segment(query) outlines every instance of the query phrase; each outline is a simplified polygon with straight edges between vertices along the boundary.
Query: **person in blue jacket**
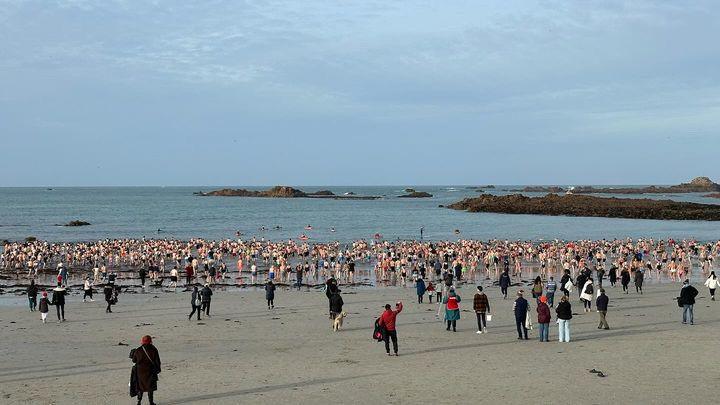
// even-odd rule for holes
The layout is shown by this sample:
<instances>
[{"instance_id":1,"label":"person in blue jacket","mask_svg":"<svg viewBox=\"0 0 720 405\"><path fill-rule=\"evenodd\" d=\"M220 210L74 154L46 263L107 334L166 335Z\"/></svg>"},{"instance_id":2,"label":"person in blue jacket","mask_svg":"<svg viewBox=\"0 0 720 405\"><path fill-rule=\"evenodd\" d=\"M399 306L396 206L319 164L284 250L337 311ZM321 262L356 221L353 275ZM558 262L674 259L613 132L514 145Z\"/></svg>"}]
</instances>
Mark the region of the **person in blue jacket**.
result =
<instances>
[{"instance_id":1,"label":"person in blue jacket","mask_svg":"<svg viewBox=\"0 0 720 405\"><path fill-rule=\"evenodd\" d=\"M426 291L426 286L424 281L422 277L418 277L416 284L416 289L418 297L418 303L423 303L423 297Z\"/></svg>"},{"instance_id":2,"label":"person in blue jacket","mask_svg":"<svg viewBox=\"0 0 720 405\"><path fill-rule=\"evenodd\" d=\"M517 293L518 298L514 302L513 306L518 334L518 339L521 340L523 339L528 340L528 334L526 324L526 320L528 309L528 302L523 296L523 290L519 290Z\"/></svg>"}]
</instances>

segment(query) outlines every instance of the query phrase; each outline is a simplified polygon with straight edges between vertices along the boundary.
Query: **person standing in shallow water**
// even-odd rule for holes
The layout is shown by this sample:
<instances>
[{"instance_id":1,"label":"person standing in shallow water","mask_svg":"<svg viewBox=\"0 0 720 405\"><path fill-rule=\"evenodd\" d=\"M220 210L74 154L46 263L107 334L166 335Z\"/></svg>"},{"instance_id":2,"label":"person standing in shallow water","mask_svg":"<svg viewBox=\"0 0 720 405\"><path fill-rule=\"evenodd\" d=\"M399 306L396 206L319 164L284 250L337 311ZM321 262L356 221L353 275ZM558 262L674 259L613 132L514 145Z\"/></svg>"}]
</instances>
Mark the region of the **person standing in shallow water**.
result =
<instances>
[{"instance_id":1,"label":"person standing in shallow water","mask_svg":"<svg viewBox=\"0 0 720 405\"><path fill-rule=\"evenodd\" d=\"M37 285L36 285L34 280L30 280L30 284L27 288L27 293L29 308L31 312L35 311L37 304L37 298L38 290Z\"/></svg>"},{"instance_id":2,"label":"person standing in shallow water","mask_svg":"<svg viewBox=\"0 0 720 405\"><path fill-rule=\"evenodd\" d=\"M140 405L143 398L143 393L147 393L150 405L154 405L154 393L157 389L158 374L161 372L161 362L158 350L152 343L152 338L148 335L144 335L141 340L141 346L131 352L131 356L132 362L136 364L136 368L137 378L136 382L137 398L137 404Z\"/></svg>"}]
</instances>

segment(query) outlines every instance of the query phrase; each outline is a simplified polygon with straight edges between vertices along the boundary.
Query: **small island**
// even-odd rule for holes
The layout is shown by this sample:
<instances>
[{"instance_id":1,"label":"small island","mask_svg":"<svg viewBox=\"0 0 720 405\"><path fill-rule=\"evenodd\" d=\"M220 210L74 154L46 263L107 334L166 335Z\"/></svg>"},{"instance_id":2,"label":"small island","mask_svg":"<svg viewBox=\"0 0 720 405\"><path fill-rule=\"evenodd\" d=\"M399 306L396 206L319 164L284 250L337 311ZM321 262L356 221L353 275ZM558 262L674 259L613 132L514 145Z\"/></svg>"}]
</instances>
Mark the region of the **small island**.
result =
<instances>
[{"instance_id":1,"label":"small island","mask_svg":"<svg viewBox=\"0 0 720 405\"><path fill-rule=\"evenodd\" d=\"M709 198L713 198L720 199L720 193L711 193L709 194L703 195L703 197Z\"/></svg>"},{"instance_id":2,"label":"small island","mask_svg":"<svg viewBox=\"0 0 720 405\"><path fill-rule=\"evenodd\" d=\"M358 196L353 194L341 195L335 195L331 190L324 190L313 192L306 192L292 187L284 186L276 186L270 189L263 190L232 189L228 188L206 192L201 191L193 193L194 195L201 196L239 197L268 198L308 198L325 199L348 200L373 200L383 198L379 196Z\"/></svg>"},{"instance_id":3,"label":"small island","mask_svg":"<svg viewBox=\"0 0 720 405\"><path fill-rule=\"evenodd\" d=\"M71 227L87 226L91 225L89 222L77 220L74 220L62 226Z\"/></svg>"},{"instance_id":4,"label":"small island","mask_svg":"<svg viewBox=\"0 0 720 405\"><path fill-rule=\"evenodd\" d=\"M638 199L600 197L583 195L561 195L551 194L541 197L530 197L519 194L501 196L485 195L466 199L447 206L453 209L474 212L560 216L595 217L666 220L691 220L720 221L720 205L683 202L668 200Z\"/></svg>"},{"instance_id":5,"label":"small island","mask_svg":"<svg viewBox=\"0 0 720 405\"><path fill-rule=\"evenodd\" d=\"M720 184L715 183L709 177L697 177L688 183L682 183L678 185L666 186L626 187L604 187L582 186L571 188L556 186L529 186L522 189L508 190L514 192L531 192L562 193L568 190L574 194L670 194L693 193L713 193L720 192Z\"/></svg>"},{"instance_id":6,"label":"small island","mask_svg":"<svg viewBox=\"0 0 720 405\"><path fill-rule=\"evenodd\" d=\"M433 195L429 193L425 192L412 191L407 194L401 195L397 197L400 198L428 198L433 197Z\"/></svg>"}]
</instances>

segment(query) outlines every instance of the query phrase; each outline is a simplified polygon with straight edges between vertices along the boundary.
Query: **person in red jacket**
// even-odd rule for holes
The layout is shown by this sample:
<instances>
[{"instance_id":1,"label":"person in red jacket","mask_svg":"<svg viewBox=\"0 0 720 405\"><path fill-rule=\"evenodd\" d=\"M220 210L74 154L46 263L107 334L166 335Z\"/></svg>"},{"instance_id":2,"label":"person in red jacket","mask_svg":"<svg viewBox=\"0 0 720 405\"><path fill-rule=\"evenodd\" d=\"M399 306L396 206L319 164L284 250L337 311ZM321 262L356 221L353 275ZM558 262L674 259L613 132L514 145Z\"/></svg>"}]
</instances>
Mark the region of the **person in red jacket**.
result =
<instances>
[{"instance_id":1,"label":"person in red jacket","mask_svg":"<svg viewBox=\"0 0 720 405\"><path fill-rule=\"evenodd\" d=\"M540 342L548 342L549 328L551 317L550 309L546 302L548 301L547 296L539 296L539 299L537 309L538 317L537 315L539 330L539 336Z\"/></svg>"},{"instance_id":2,"label":"person in red jacket","mask_svg":"<svg viewBox=\"0 0 720 405\"><path fill-rule=\"evenodd\" d=\"M385 304L385 311L381 314L379 324L385 331L384 338L385 348L388 356L390 356L390 338L392 342L395 356L398 356L398 347L396 327L396 318L403 308L402 302L396 302L396 310L392 310L390 304Z\"/></svg>"}]
</instances>

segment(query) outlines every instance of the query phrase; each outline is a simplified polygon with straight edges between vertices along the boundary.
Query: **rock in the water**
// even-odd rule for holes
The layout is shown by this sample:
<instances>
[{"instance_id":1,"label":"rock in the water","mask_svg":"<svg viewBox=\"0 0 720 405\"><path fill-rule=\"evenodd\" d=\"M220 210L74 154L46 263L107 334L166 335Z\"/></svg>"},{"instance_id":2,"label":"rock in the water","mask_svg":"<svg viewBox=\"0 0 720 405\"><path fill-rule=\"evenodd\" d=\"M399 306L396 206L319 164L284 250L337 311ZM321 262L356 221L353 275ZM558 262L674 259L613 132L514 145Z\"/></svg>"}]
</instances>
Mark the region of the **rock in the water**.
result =
<instances>
[{"instance_id":1,"label":"rock in the water","mask_svg":"<svg viewBox=\"0 0 720 405\"><path fill-rule=\"evenodd\" d=\"M407 194L398 196L400 198L426 198L433 197L433 195L429 193L425 192L420 192L414 191Z\"/></svg>"},{"instance_id":2,"label":"rock in the water","mask_svg":"<svg viewBox=\"0 0 720 405\"><path fill-rule=\"evenodd\" d=\"M63 226L71 227L86 226L91 225L89 222L77 220L73 220Z\"/></svg>"},{"instance_id":3,"label":"rock in the water","mask_svg":"<svg viewBox=\"0 0 720 405\"><path fill-rule=\"evenodd\" d=\"M502 196L484 195L474 198L470 198L451 204L448 208L473 212L490 212L494 213L597 217L672 220L697 220L720 221L720 205L710 204L702 204L667 200L612 198L581 195L567 195L559 196L552 193L542 197L530 197L518 194Z\"/></svg>"}]
</instances>

